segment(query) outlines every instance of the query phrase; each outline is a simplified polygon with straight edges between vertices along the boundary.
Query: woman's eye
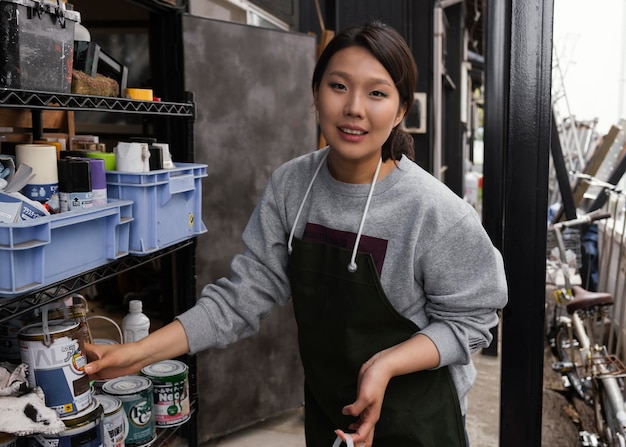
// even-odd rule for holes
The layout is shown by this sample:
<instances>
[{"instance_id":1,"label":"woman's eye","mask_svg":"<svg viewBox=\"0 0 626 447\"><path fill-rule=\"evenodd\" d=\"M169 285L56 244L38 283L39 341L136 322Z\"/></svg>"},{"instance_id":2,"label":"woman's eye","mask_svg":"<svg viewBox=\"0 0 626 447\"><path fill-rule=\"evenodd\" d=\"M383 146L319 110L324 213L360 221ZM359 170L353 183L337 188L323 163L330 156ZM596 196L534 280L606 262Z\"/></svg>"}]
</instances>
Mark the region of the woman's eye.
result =
<instances>
[{"instance_id":1,"label":"woman's eye","mask_svg":"<svg viewBox=\"0 0 626 447\"><path fill-rule=\"evenodd\" d=\"M370 94L373 96L380 97L386 97L389 96L385 93L380 91L374 91Z\"/></svg>"},{"instance_id":2,"label":"woman's eye","mask_svg":"<svg viewBox=\"0 0 626 447\"><path fill-rule=\"evenodd\" d=\"M334 83L332 82L328 85L333 89L344 90L346 89L345 85L344 85L340 83Z\"/></svg>"}]
</instances>

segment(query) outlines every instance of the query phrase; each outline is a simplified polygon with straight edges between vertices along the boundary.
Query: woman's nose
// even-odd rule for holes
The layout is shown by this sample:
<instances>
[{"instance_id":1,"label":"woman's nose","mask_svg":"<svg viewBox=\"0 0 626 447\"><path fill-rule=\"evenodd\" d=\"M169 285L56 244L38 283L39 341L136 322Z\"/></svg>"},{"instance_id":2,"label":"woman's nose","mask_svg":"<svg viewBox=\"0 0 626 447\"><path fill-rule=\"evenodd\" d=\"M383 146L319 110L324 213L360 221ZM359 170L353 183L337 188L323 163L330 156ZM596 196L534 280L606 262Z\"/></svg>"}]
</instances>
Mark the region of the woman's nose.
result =
<instances>
[{"instance_id":1,"label":"woman's nose","mask_svg":"<svg viewBox=\"0 0 626 447\"><path fill-rule=\"evenodd\" d=\"M363 117L364 113L363 112L363 108L364 104L359 94L351 93L347 95L344 111L344 114L348 116L359 117Z\"/></svg>"}]
</instances>

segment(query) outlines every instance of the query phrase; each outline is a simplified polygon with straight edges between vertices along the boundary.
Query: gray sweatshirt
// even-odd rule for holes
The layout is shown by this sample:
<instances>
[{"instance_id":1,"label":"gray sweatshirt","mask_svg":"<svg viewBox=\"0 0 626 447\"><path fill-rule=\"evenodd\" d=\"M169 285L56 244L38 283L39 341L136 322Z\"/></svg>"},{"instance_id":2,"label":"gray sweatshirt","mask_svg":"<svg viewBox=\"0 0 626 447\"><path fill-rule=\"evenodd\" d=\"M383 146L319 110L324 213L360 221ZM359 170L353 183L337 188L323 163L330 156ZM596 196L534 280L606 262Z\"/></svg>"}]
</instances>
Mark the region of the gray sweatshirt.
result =
<instances>
[{"instance_id":1,"label":"gray sweatshirt","mask_svg":"<svg viewBox=\"0 0 626 447\"><path fill-rule=\"evenodd\" d=\"M473 208L436 179L404 156L393 171L376 184L364 225L363 237L373 237L387 241L386 253L379 269L382 287L392 305L403 315L414 322L436 345L440 356L440 367L449 366L460 399L463 415L467 407L466 398L476 374L470 354L492 341L489 329L498 323L497 311L507 303L507 290L502 258L491 242ZM258 331L260 322L276 304L283 305L290 299L290 286L287 275L287 241L297 213L314 172L328 148L295 158L279 167L272 175L243 233L244 252L233 257L231 278L223 278L205 287L196 305L178 317L186 332L191 354L210 347L222 347ZM347 184L333 179L325 163L314 182L295 229L295 237L301 238L307 223L345 232L357 233L370 187L366 184Z\"/></svg>"}]
</instances>

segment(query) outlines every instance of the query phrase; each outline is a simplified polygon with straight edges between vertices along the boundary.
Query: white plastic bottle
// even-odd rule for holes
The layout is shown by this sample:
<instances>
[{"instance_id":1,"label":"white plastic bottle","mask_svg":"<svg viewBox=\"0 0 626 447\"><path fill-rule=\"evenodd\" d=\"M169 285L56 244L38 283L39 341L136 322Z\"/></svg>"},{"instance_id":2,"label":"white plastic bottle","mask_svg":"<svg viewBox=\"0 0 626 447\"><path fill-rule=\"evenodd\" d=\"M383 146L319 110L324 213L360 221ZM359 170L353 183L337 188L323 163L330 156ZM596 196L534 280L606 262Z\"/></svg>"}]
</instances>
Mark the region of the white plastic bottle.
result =
<instances>
[{"instance_id":1,"label":"white plastic bottle","mask_svg":"<svg viewBox=\"0 0 626 447\"><path fill-rule=\"evenodd\" d=\"M129 303L129 313L123 318L122 327L124 343L127 343L140 340L149 334L150 322L149 318L144 314L142 312L142 301L138 300L131 300Z\"/></svg>"}]
</instances>

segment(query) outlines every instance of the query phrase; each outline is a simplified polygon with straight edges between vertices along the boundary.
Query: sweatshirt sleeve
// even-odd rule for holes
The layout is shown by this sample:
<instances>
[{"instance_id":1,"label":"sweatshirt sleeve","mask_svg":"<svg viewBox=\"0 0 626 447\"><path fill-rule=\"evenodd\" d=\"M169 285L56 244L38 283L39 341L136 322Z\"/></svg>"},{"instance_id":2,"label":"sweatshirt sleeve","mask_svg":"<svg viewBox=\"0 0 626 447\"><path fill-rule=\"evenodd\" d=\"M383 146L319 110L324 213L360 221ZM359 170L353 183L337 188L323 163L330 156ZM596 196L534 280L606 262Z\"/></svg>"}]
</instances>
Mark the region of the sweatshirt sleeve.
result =
<instances>
[{"instance_id":1,"label":"sweatshirt sleeve","mask_svg":"<svg viewBox=\"0 0 626 447\"><path fill-rule=\"evenodd\" d=\"M430 247L417 259L418 267L423 273L423 287L427 298L426 311L430 323L419 331L427 336L435 343L440 355L440 367L455 363L466 364L470 362L472 353L490 343L492 336L489 330L498 324L497 310L503 308L507 301L507 288L502 257L493 245L473 210L430 239Z\"/></svg>"},{"instance_id":2,"label":"sweatshirt sleeve","mask_svg":"<svg viewBox=\"0 0 626 447\"><path fill-rule=\"evenodd\" d=\"M251 216L242 236L245 248L243 253L235 255L231 263L231 276L205 286L195 306L177 317L185 329L191 353L193 354L210 347L222 348L239 339L252 335L258 331L261 319L268 315L275 305L286 303L290 296L290 288L286 272L287 258L285 227L275 197L271 180L266 187L258 203Z\"/></svg>"}]
</instances>

